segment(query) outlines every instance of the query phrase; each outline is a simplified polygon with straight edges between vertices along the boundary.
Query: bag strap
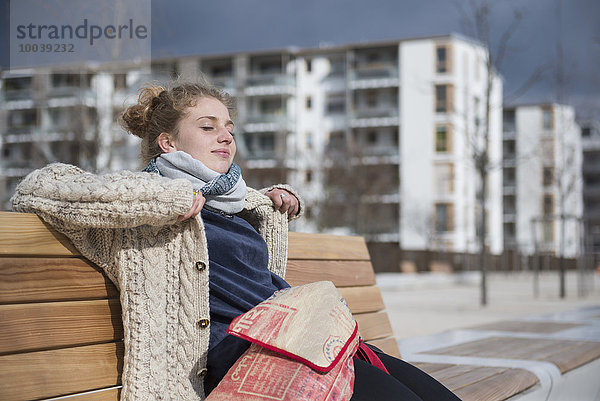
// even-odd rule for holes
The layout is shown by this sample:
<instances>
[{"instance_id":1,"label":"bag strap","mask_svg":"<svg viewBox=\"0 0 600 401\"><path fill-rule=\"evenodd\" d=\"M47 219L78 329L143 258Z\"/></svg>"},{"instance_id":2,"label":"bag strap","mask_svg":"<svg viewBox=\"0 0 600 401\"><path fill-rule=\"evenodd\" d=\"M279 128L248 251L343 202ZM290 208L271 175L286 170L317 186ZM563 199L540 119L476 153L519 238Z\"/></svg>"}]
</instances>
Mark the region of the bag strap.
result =
<instances>
[{"instance_id":1,"label":"bag strap","mask_svg":"<svg viewBox=\"0 0 600 401\"><path fill-rule=\"evenodd\" d=\"M367 346L361 338L360 340L359 347L355 355L357 358L362 360L380 369L386 373L389 374L389 373L384 364L376 354L371 348Z\"/></svg>"}]
</instances>

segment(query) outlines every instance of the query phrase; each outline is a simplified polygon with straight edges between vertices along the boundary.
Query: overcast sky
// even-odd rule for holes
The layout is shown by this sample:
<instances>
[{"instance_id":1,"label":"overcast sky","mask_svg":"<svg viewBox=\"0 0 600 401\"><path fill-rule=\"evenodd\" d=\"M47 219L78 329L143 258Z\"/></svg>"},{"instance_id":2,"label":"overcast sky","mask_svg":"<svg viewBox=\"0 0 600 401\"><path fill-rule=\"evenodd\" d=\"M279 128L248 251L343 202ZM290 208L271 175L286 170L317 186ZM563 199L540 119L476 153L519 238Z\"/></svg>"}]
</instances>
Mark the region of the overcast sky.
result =
<instances>
[{"instance_id":1,"label":"overcast sky","mask_svg":"<svg viewBox=\"0 0 600 401\"><path fill-rule=\"evenodd\" d=\"M406 38L456 32L467 34L456 1L460 2L468 9L469 0L228 0L210 1L154 0L152 11L153 31L152 55L197 54L280 48L289 46L316 47L322 44L343 44L364 41ZM555 66L559 31L564 51L565 68L569 82L566 91L566 100L579 106L583 103L592 103L600 111L600 0L561 0L562 24L557 23L557 0L491 0L493 29L496 40L513 21L515 9L522 11L523 19L512 35L510 50L501 69L505 82L505 94L514 93L540 65ZM542 80L517 101L553 101L555 97L553 71L550 67Z\"/></svg>"},{"instance_id":2,"label":"overcast sky","mask_svg":"<svg viewBox=\"0 0 600 401\"><path fill-rule=\"evenodd\" d=\"M289 46L306 47L317 47L322 44L340 45L362 41L391 40L456 32L467 34L456 2L467 7L472 0L192 0L152 0L152 57L176 55L209 54L250 50L285 48ZM600 115L600 0L488 0L492 5L492 24L495 42L513 20L515 10L522 11L523 19L512 35L509 52L501 68L505 83L505 94L510 95L522 85L539 66L556 66L557 41L560 37L564 50L565 68L568 80L565 99L583 110L582 104L592 105ZM556 95L552 68L548 68L543 79L516 101L553 101ZM0 50L7 47L7 25L5 12L4 17ZM562 21L558 24L556 15L557 1L561 1Z\"/></svg>"}]
</instances>

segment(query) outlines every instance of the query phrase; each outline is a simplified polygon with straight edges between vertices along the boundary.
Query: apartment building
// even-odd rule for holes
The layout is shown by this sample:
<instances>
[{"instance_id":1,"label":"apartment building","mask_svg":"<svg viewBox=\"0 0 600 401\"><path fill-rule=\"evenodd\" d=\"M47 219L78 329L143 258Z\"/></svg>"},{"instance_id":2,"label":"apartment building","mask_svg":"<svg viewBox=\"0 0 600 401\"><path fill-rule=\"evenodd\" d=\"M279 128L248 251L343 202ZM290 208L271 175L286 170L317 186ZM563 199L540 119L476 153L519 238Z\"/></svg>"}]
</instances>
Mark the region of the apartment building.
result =
<instances>
[{"instance_id":1,"label":"apartment building","mask_svg":"<svg viewBox=\"0 0 600 401\"><path fill-rule=\"evenodd\" d=\"M581 123L581 131L583 155L583 163L582 170L583 178L584 220L585 229L584 230L586 242L584 245L587 253L595 255L595 267L600 263L600 125L596 122L590 121Z\"/></svg>"},{"instance_id":2,"label":"apartment building","mask_svg":"<svg viewBox=\"0 0 600 401\"><path fill-rule=\"evenodd\" d=\"M1 81L0 126L2 150L0 158L0 203L3 209L9 209L8 200L19 180L33 170L55 161L75 164L85 169L102 172L128 168L137 168L139 162L136 158L138 139L124 133L117 123L117 117L127 103L135 101L135 86L142 80L140 71L124 72L99 71L86 67L77 69L61 70L39 69L4 72ZM144 76L150 77L148 70Z\"/></svg>"},{"instance_id":3,"label":"apartment building","mask_svg":"<svg viewBox=\"0 0 600 401\"><path fill-rule=\"evenodd\" d=\"M517 250L525 254L531 254L535 251L560 256L572 257L582 254L583 237L582 214L583 210L581 169L582 163L582 154L580 130L575 120L574 109L570 106L554 104L534 104L505 107L503 114L503 171L504 227L505 249Z\"/></svg>"},{"instance_id":4,"label":"apartment building","mask_svg":"<svg viewBox=\"0 0 600 401\"><path fill-rule=\"evenodd\" d=\"M296 223L296 230L353 233L365 235L372 249L389 256L387 263L399 263L399 249L477 252L478 181L472 147L482 132L485 123L486 49L473 40L455 35L433 37L302 49L292 48L267 51L192 56L154 60L149 70L133 66L118 74L110 71L85 71L73 75L84 76L67 86L76 106L74 118L61 117L70 123L88 115L79 127L66 127L55 140L47 132L58 130L50 105L59 96L52 93L43 101L38 100L37 73L3 79L5 101L1 108L8 126L2 129L3 147L0 175L9 181L4 199L21 176L52 158L81 165L92 170L104 171L121 168L136 168L135 151L136 139L123 133L113 121L125 105L135 100L135 91L143 82L155 79L166 81L175 76L195 80L201 74L236 97L239 111L235 119L239 163L243 166L246 180L251 186L259 187L278 182L289 182L301 191L308 206L305 219ZM500 169L491 169L488 176L487 207L489 249L494 253L502 252L502 175ZM495 74L491 99L489 155L492 164L500 165L502 156L502 82ZM22 144L36 150L45 141L51 149L61 148L41 158L19 148ZM60 81L57 76L38 85L53 91ZM15 137L17 127L24 136ZM43 135L35 135L41 128L46 130ZM51 71L49 77L60 73Z\"/></svg>"}]
</instances>

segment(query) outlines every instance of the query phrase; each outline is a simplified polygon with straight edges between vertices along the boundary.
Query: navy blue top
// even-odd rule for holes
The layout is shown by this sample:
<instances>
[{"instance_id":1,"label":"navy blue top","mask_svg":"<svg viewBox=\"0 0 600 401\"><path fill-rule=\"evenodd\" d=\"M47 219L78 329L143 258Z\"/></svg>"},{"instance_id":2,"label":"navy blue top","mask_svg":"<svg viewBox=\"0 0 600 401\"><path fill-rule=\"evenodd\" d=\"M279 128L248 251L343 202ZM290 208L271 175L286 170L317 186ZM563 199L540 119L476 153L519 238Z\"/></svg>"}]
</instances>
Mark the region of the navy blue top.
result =
<instances>
[{"instance_id":1,"label":"navy blue top","mask_svg":"<svg viewBox=\"0 0 600 401\"><path fill-rule=\"evenodd\" d=\"M246 312L269 297L277 290L289 287L286 281L268 270L268 248L264 240L252 226L242 218L208 210L205 206L201 212L206 234L209 258L209 267L210 337L208 360L207 364L209 375L216 374L220 370L224 370L223 375L248 346L247 342L232 336L227 335L226 330L232 319Z\"/></svg>"}]
</instances>

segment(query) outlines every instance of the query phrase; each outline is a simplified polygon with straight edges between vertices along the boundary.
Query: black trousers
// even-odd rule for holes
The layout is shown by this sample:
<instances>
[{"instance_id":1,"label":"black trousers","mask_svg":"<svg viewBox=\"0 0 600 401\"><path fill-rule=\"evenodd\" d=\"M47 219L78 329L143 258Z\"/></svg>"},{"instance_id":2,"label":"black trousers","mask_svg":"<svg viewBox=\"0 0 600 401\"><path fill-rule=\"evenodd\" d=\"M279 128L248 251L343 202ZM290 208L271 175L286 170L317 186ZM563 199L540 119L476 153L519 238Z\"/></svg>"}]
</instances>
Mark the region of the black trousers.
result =
<instances>
[{"instance_id":1,"label":"black trousers","mask_svg":"<svg viewBox=\"0 0 600 401\"><path fill-rule=\"evenodd\" d=\"M354 391L351 401L390 401L394 400L409 401L459 401L461 400L439 382L421 370L406 362L390 356L375 348L371 347L383 363L390 374L386 373L378 368L354 357L355 374Z\"/></svg>"}]
</instances>

